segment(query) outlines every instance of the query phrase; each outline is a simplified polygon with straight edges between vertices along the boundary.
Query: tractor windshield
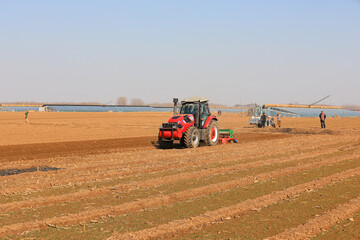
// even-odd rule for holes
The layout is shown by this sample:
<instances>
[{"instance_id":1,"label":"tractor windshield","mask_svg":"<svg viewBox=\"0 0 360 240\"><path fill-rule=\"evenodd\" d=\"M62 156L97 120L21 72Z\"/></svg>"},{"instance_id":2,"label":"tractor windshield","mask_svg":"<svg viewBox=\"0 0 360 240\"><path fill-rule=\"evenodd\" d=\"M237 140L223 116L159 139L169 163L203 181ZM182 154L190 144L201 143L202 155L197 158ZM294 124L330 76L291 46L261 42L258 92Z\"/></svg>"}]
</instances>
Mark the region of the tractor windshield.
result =
<instances>
[{"instance_id":1,"label":"tractor windshield","mask_svg":"<svg viewBox=\"0 0 360 240\"><path fill-rule=\"evenodd\" d=\"M180 114L191 114L195 115L196 111L196 107L194 103L187 103L182 105L180 110Z\"/></svg>"}]
</instances>

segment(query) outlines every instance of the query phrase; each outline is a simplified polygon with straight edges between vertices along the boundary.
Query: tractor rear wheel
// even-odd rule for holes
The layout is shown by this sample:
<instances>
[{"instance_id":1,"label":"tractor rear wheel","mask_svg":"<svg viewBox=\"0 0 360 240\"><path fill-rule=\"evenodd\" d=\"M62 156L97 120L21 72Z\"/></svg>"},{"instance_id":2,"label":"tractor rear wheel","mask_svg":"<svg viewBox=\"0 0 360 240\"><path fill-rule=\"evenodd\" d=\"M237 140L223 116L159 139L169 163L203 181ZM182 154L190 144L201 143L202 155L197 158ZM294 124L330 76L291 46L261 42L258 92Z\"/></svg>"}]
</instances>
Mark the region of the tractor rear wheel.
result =
<instances>
[{"instance_id":1,"label":"tractor rear wheel","mask_svg":"<svg viewBox=\"0 0 360 240\"><path fill-rule=\"evenodd\" d=\"M173 141L163 141L161 137L159 137L158 140L159 148L163 149L167 149L172 148L173 144Z\"/></svg>"},{"instance_id":2,"label":"tractor rear wheel","mask_svg":"<svg viewBox=\"0 0 360 240\"><path fill-rule=\"evenodd\" d=\"M216 121L211 121L208 127L206 128L205 133L205 141L206 145L211 146L213 146L217 144L219 139L219 129Z\"/></svg>"},{"instance_id":3,"label":"tractor rear wheel","mask_svg":"<svg viewBox=\"0 0 360 240\"><path fill-rule=\"evenodd\" d=\"M199 145L200 139L200 134L197 128L193 126L192 126L188 128L184 135L184 146L188 148L195 148Z\"/></svg>"}]
</instances>

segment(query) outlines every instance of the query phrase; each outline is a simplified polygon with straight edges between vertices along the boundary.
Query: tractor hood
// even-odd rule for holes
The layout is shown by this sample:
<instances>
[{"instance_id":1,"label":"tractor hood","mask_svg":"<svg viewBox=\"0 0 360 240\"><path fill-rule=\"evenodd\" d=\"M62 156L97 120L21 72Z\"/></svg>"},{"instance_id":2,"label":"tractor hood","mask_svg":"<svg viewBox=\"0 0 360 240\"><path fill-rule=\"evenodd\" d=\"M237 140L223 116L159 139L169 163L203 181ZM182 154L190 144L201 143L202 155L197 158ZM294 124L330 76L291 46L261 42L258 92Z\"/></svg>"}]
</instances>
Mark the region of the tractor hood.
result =
<instances>
[{"instance_id":1,"label":"tractor hood","mask_svg":"<svg viewBox=\"0 0 360 240\"><path fill-rule=\"evenodd\" d=\"M194 122L194 116L191 114L179 114L181 115L177 115L170 118L168 122L170 123L175 122L173 123L183 124L181 125L188 124Z\"/></svg>"}]
</instances>

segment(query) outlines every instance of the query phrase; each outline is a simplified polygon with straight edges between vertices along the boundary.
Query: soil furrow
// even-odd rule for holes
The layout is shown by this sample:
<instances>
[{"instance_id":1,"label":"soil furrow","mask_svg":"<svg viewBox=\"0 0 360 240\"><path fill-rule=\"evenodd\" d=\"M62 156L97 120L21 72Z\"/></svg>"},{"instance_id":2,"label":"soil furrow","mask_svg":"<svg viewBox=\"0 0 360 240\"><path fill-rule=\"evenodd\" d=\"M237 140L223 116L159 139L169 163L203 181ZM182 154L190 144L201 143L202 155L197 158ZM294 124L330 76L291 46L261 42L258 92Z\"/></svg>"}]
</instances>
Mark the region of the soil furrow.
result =
<instances>
[{"instance_id":1,"label":"soil furrow","mask_svg":"<svg viewBox=\"0 0 360 240\"><path fill-rule=\"evenodd\" d=\"M28 176L30 179L28 180L25 178L18 182L12 178L8 180L8 184L3 183L0 192L1 194L20 193L24 191L28 192L31 185L31 191L38 191L44 188L50 187L49 184L53 187L61 187L76 182L76 184L88 183L94 181L98 182L105 179L128 176L143 173L141 174L158 172L166 170L169 170L169 166L173 169L178 169L193 166L200 166L204 164L208 164L213 161L205 159L202 161L200 160L195 162L190 160L185 162L174 164L170 161L164 163L160 162L154 163L152 168L150 163L145 167L138 169L131 169L128 167L122 170L118 169L108 172L102 169L101 170L104 174L98 171L96 173L83 170L80 171L87 174L83 176L79 176L79 171L74 171L74 175L69 175L69 170L63 170L63 173L60 172L56 173L37 173L36 178L32 175ZM313 154L316 156L320 154L330 153L339 150L337 149L327 149ZM220 161L225 162L232 161L239 157L236 156ZM353 143L342 147L349 147L357 145ZM252 157L252 159L263 158L262 154L261 156ZM311 153L305 153L306 156L311 156ZM219 162L216 157L213 162ZM303 153L298 155L304 155ZM18 186L14 186L15 183Z\"/></svg>"},{"instance_id":2,"label":"soil furrow","mask_svg":"<svg viewBox=\"0 0 360 240\"><path fill-rule=\"evenodd\" d=\"M74 163L71 159L74 156L81 156L102 155L106 156L107 153L118 153L124 156L128 155L133 156L133 151L130 147L130 154L122 151L129 149L127 145L130 145L136 148L142 147L146 141L146 146L151 144L156 138L156 136L153 137L136 137L129 139L108 139L85 141L66 142L60 143L56 142L52 143L38 144L29 144L5 146L0 146L0 161L4 160L4 166L9 166L6 168L10 168L24 164L24 160L27 160L25 164L31 164L30 166L37 162L43 162L43 159L49 158L53 159L65 156L64 162ZM289 136L285 134L267 134L259 133L245 134L246 137L240 138L245 133L240 133L239 140L240 144L249 144L259 141L288 138ZM76 163L80 167L89 167L87 161L79 159ZM146 150L137 151L136 153L142 160L141 155L147 156L149 150L147 146ZM192 151L192 157L201 157L203 149L199 149L196 151ZM95 167L107 167L100 160ZM179 157L183 157L183 153L174 153ZM217 152L217 148L213 148L209 151ZM132 159L127 162L132 163L137 159ZM164 152L160 152L159 157L161 158ZM20 159L25 158L21 160L13 160L9 158ZM250 137L255 138L251 140L246 139ZM302 140L300 139L295 139L295 142ZM237 149L232 149L235 151L241 151ZM84 151L88 149L88 153ZM41 159L41 161L37 161L37 159ZM160 151L155 149L154 149L154 151ZM319 147L321 144L319 141ZM184 148L182 151L186 151ZM78 151L80 149L83 151Z\"/></svg>"},{"instance_id":3,"label":"soil furrow","mask_svg":"<svg viewBox=\"0 0 360 240\"><path fill-rule=\"evenodd\" d=\"M339 182L360 173L360 167L349 170L316 180L291 187L284 190L274 192L255 199L249 199L237 204L219 209L214 211L210 211L200 216L191 217L190 219L185 219L177 220L151 228L144 229L136 232L131 232L123 234L115 234L108 239L145 239L164 238L169 238L177 233L191 231L200 229L204 225L208 223L215 222L227 217L235 217L251 210L260 208L275 204L286 199L290 199L307 191L322 188L329 184Z\"/></svg>"},{"instance_id":4,"label":"soil furrow","mask_svg":"<svg viewBox=\"0 0 360 240\"><path fill-rule=\"evenodd\" d=\"M151 207L156 207L170 204L175 202L182 201L203 195L222 191L239 186L254 183L254 175L246 177L222 183L209 185L207 186L166 195L161 195L132 202L126 203L112 207L106 207L84 211L76 214L70 214L66 216L52 218L4 226L0 228L0 236L16 232L22 232L29 229L44 227L48 224L55 225L70 225L99 218L102 216L113 215L117 215L137 211ZM340 181L347 178L360 173L360 167L349 170L307 183L298 185L285 192L289 194L293 192L302 192L309 188L316 189L332 182ZM307 166L291 167L292 168L278 170L271 173L267 173L258 175L255 180L259 181L263 181L286 175L309 168L313 168L317 165L309 164ZM320 165L329 164L328 162L319 162ZM283 191L279 191L280 196L282 192ZM268 195L273 197L273 194Z\"/></svg>"},{"instance_id":5,"label":"soil furrow","mask_svg":"<svg viewBox=\"0 0 360 240\"><path fill-rule=\"evenodd\" d=\"M153 147L151 142L156 140L156 137L149 137L144 136L138 137L127 138L125 141L123 138L111 139L104 139L81 141L61 142L28 144L0 146L0 162L8 162L14 159L24 158L28 160L53 157L58 156L67 156L73 154L94 154L108 151L114 149L118 151L133 151L140 148L144 149Z\"/></svg>"},{"instance_id":6,"label":"soil furrow","mask_svg":"<svg viewBox=\"0 0 360 240\"><path fill-rule=\"evenodd\" d=\"M313 237L322 232L330 229L334 225L345 219L350 217L360 210L360 196L356 197L358 198L353 199L348 202L337 207L315 218L311 219L304 224L298 226L287 230L281 233L266 239L271 240L279 239L296 240L308 239Z\"/></svg>"},{"instance_id":7,"label":"soil furrow","mask_svg":"<svg viewBox=\"0 0 360 240\"><path fill-rule=\"evenodd\" d=\"M201 170L189 173L183 173L136 182L97 189L86 190L79 192L57 196L33 199L2 204L0 206L0 212L7 212L19 209L30 207L34 208L47 205L65 202L71 202L78 201L85 198L92 198L105 195L110 194L114 191L129 191L146 187L154 187L158 185L168 184L183 180L204 177L217 174L228 173L245 169L260 167L266 165L286 163L286 162L303 160L310 157L318 157L323 155L322 151L315 154L302 154L298 156L294 156L280 159L270 159L259 161L239 164L227 167L216 168L214 169ZM323 166L327 164L330 164L348 159L350 156L346 156L331 158L324 160L321 159L312 163L298 167L299 170L305 169L310 166L315 167ZM251 177L258 179L262 178L262 174ZM331 153L338 152L338 149L331 151ZM327 154L330 153L326 151Z\"/></svg>"},{"instance_id":8,"label":"soil furrow","mask_svg":"<svg viewBox=\"0 0 360 240\"><path fill-rule=\"evenodd\" d=\"M146 157L149 153L147 152L148 151L141 153L145 155L142 158L140 153L137 153L137 157L128 159L125 158L120 161L115 159L116 163L114 165L114 158L107 155L97 155L97 158L101 158L103 157L107 160L98 161L98 159L95 163L93 158L89 159L86 161L77 158L74 165L74 159L70 159L68 164L66 166L62 165L61 166L57 160L57 165L62 168L68 169L67 174L69 174L69 171L79 172L79 170L84 171L94 169L97 171L100 169L103 171L108 171L115 167L119 165L131 164L131 167L136 167L139 163L140 167L144 162L148 165L155 163L161 162L174 164L179 159L184 160L183 152L181 153L172 153L173 158L169 159L167 155L163 156L163 154L156 156L153 161L149 163L148 159ZM195 152L191 151L191 158L188 158L190 161L195 158L199 159L199 162L203 160L207 162L212 161L205 156L204 155L204 148ZM214 160L211 162L218 161L226 161L226 156L224 159L224 154L215 150L213 148L209 149L206 149L206 152L214 157ZM231 151L240 157L246 157L246 152L242 149L236 148ZM266 146L262 146L267 153L266 155L276 152L273 146L269 143L269 149L266 149ZM289 150L287 145L283 144L287 147L281 145L276 148L282 147L277 151L283 153L284 149ZM309 146L307 150L312 149L318 149L323 146L320 142L317 147ZM23 175L21 179L31 178L31 176ZM247 155L249 156L253 156L252 152L248 152ZM333 146L333 143L329 145L327 141L324 145ZM16 180L16 177L21 178L18 176L14 176L11 180ZM287 152L291 155L291 150ZM45 161L40 161L42 165ZM345 143L339 142L340 145ZM84 155L80 157L84 159ZM184 152L189 151L184 149ZM214 150L214 153L210 152ZM144 158L147 160L143 160ZM304 151L304 145L303 148Z\"/></svg>"}]
</instances>

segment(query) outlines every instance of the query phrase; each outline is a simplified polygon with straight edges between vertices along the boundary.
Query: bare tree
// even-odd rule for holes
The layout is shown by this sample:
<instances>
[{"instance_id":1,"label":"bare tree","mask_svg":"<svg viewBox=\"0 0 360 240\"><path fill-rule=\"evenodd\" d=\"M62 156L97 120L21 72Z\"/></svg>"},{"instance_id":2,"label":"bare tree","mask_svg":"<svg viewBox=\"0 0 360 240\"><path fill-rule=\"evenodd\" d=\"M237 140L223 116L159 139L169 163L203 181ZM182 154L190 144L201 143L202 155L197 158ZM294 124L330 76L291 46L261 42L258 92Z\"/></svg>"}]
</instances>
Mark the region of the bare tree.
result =
<instances>
[{"instance_id":1,"label":"bare tree","mask_svg":"<svg viewBox=\"0 0 360 240\"><path fill-rule=\"evenodd\" d=\"M352 105L343 105L343 108L349 110L356 111L360 111L360 106Z\"/></svg>"},{"instance_id":2,"label":"bare tree","mask_svg":"<svg viewBox=\"0 0 360 240\"><path fill-rule=\"evenodd\" d=\"M126 105L127 103L127 98L125 97L118 97L116 101L116 104L119 105Z\"/></svg>"},{"instance_id":3,"label":"bare tree","mask_svg":"<svg viewBox=\"0 0 360 240\"><path fill-rule=\"evenodd\" d=\"M131 99L131 105L144 105L144 101L139 98L135 98Z\"/></svg>"}]
</instances>

